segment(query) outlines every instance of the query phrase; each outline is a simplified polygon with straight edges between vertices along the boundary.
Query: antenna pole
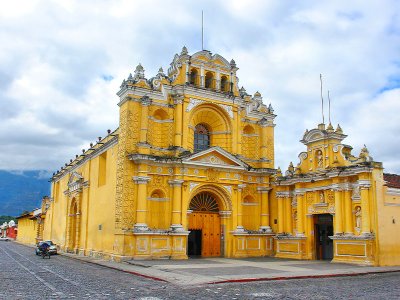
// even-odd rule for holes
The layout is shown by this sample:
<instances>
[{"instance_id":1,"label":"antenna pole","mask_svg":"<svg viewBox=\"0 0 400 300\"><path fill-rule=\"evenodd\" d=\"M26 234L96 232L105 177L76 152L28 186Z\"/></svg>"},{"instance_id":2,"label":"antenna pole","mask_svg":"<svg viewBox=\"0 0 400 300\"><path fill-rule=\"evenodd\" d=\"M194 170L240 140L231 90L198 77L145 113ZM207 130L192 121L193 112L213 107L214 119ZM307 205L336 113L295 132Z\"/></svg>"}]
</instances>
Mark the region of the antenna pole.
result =
<instances>
[{"instance_id":1,"label":"antenna pole","mask_svg":"<svg viewBox=\"0 0 400 300\"><path fill-rule=\"evenodd\" d=\"M322 111L322 124L324 124L324 104L322 92L322 74L320 74L320 81L321 91L321 95Z\"/></svg>"},{"instance_id":2,"label":"antenna pole","mask_svg":"<svg viewBox=\"0 0 400 300\"><path fill-rule=\"evenodd\" d=\"M204 31L203 16L203 9L202 12L202 20L201 31L202 29L201 33L202 49L203 51L204 49Z\"/></svg>"},{"instance_id":3,"label":"antenna pole","mask_svg":"<svg viewBox=\"0 0 400 300\"><path fill-rule=\"evenodd\" d=\"M329 111L329 122L331 125L331 111L330 107L331 105L330 96L329 89L328 91L328 97Z\"/></svg>"}]
</instances>

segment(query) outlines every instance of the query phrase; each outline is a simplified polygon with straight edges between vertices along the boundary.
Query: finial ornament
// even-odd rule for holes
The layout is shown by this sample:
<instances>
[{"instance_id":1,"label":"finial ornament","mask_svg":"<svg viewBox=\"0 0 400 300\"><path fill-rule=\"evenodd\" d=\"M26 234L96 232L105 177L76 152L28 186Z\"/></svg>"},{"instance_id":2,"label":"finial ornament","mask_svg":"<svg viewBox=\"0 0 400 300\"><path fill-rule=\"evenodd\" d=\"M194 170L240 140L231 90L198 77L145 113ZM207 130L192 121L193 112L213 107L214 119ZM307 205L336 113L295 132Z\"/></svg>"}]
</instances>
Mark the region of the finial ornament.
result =
<instances>
[{"instance_id":1,"label":"finial ornament","mask_svg":"<svg viewBox=\"0 0 400 300\"><path fill-rule=\"evenodd\" d=\"M145 78L144 74L144 70L143 66L139 63L135 70L134 75L134 79L136 80L143 79Z\"/></svg>"},{"instance_id":2,"label":"finial ornament","mask_svg":"<svg viewBox=\"0 0 400 300\"><path fill-rule=\"evenodd\" d=\"M158 73L156 77L160 79L164 77L165 77L165 75L162 67L160 67L158 71Z\"/></svg>"},{"instance_id":3,"label":"finial ornament","mask_svg":"<svg viewBox=\"0 0 400 300\"><path fill-rule=\"evenodd\" d=\"M239 91L241 97L243 97L247 95L247 93L246 89L242 86Z\"/></svg>"},{"instance_id":4,"label":"finial ornament","mask_svg":"<svg viewBox=\"0 0 400 300\"><path fill-rule=\"evenodd\" d=\"M364 145L364 146L361 150L359 157L362 161L367 162L373 161L373 159L369 154L369 152L365 144Z\"/></svg>"},{"instance_id":5,"label":"finial ornament","mask_svg":"<svg viewBox=\"0 0 400 300\"><path fill-rule=\"evenodd\" d=\"M336 129L335 132L339 134L343 134L343 131L339 124L338 124Z\"/></svg>"},{"instance_id":6,"label":"finial ornament","mask_svg":"<svg viewBox=\"0 0 400 300\"><path fill-rule=\"evenodd\" d=\"M279 177L282 177L282 172L280 167L277 168L277 173L275 174Z\"/></svg>"},{"instance_id":7,"label":"finial ornament","mask_svg":"<svg viewBox=\"0 0 400 300\"><path fill-rule=\"evenodd\" d=\"M231 58L230 64L231 68L236 68L236 64L234 60L232 59Z\"/></svg>"},{"instance_id":8,"label":"finial ornament","mask_svg":"<svg viewBox=\"0 0 400 300\"><path fill-rule=\"evenodd\" d=\"M181 55L187 55L188 54L188 50L186 46L183 46L183 47L181 51Z\"/></svg>"},{"instance_id":9,"label":"finial ornament","mask_svg":"<svg viewBox=\"0 0 400 300\"><path fill-rule=\"evenodd\" d=\"M269 113L273 113L274 111L273 106L272 108L271 102L268 107L268 109Z\"/></svg>"},{"instance_id":10,"label":"finial ornament","mask_svg":"<svg viewBox=\"0 0 400 300\"><path fill-rule=\"evenodd\" d=\"M330 122L326 130L329 132L334 132L334 129L331 123Z\"/></svg>"},{"instance_id":11,"label":"finial ornament","mask_svg":"<svg viewBox=\"0 0 400 300\"><path fill-rule=\"evenodd\" d=\"M294 171L294 167L292 162L290 162L288 169L289 172L293 173Z\"/></svg>"}]
</instances>

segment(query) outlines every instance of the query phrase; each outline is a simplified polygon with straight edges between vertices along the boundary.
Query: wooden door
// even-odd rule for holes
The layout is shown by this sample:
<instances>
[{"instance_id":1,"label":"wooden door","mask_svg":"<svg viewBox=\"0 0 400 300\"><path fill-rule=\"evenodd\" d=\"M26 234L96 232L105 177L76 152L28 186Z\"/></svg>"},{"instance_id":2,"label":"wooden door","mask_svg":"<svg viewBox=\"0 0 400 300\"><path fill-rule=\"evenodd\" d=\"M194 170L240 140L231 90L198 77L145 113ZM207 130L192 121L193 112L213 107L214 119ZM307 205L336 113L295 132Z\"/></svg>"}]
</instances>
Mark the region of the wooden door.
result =
<instances>
[{"instance_id":1,"label":"wooden door","mask_svg":"<svg viewBox=\"0 0 400 300\"><path fill-rule=\"evenodd\" d=\"M220 223L220 217L218 213L205 213L195 212L189 215L189 230L201 230L202 234L201 245L201 253L202 257L206 257L221 256L220 246L221 248L220 231L221 226Z\"/></svg>"}]
</instances>

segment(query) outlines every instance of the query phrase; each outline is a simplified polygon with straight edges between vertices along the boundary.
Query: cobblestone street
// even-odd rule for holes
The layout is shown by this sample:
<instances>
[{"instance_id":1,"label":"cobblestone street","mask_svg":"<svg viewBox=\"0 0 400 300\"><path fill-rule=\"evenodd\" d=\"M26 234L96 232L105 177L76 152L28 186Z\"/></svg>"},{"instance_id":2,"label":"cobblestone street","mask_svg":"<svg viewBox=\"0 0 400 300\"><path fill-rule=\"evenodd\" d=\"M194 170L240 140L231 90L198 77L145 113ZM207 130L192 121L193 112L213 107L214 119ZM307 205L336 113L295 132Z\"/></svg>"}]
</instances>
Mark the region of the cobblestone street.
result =
<instances>
[{"instance_id":1,"label":"cobblestone street","mask_svg":"<svg viewBox=\"0 0 400 300\"><path fill-rule=\"evenodd\" d=\"M134 275L105 267L96 265L60 255L53 256L49 259L43 259L35 255L33 248L10 242L0 242L0 299L277 299L400 299L400 273L373 274L361 276L312 279L247 282L183 287Z\"/></svg>"}]
</instances>

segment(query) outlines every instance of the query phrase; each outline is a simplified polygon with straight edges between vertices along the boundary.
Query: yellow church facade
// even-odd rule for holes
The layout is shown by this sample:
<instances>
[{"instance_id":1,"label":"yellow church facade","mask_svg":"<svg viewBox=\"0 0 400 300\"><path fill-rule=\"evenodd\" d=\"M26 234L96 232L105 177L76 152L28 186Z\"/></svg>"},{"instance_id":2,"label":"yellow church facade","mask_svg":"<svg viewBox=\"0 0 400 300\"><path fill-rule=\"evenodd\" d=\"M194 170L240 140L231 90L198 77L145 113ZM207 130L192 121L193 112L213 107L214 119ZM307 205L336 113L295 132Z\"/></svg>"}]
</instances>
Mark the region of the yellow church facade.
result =
<instances>
[{"instance_id":1,"label":"yellow church facade","mask_svg":"<svg viewBox=\"0 0 400 300\"><path fill-rule=\"evenodd\" d=\"M239 89L236 63L205 50L190 55L184 46L181 53L175 55L166 75L161 68L155 77L147 79L141 64L122 84L119 91L119 127L98 140L68 163L52 177L52 194L46 210L42 237L56 242L63 251L115 260L168 258L173 259L186 259L191 256L212 257L237 257L272 256L305 259L325 259L374 265L383 264L399 264L399 245L390 236L399 229L396 221L400 216L400 199L397 188L388 188L384 183L381 163L374 163L365 148L359 158L352 157L350 147L341 143L345 136L339 127L335 130L322 124L316 129L306 132L302 141L307 147L307 151L300 154L300 164L294 168L292 164L284 175L274 167L274 112L272 106L264 105L260 92L250 96L243 87ZM394 215L389 223L388 215Z\"/></svg>"},{"instance_id":2,"label":"yellow church facade","mask_svg":"<svg viewBox=\"0 0 400 300\"><path fill-rule=\"evenodd\" d=\"M278 206L278 220L287 220L278 224L276 239L276 257L304 259L328 259L334 262L345 262L369 265L400 265L400 242L394 238L399 227L396 223L400 216L400 189L388 187L383 172L382 163L373 161L365 145L358 157L351 155L352 147L341 142L346 137L339 125L335 130L330 123L325 129L325 124L319 124L317 128L305 132L301 142L307 146L306 151L299 154L300 161L296 167L291 163L284 175L278 168L275 184L275 200ZM394 175L398 180L399 176Z\"/></svg>"}]
</instances>

